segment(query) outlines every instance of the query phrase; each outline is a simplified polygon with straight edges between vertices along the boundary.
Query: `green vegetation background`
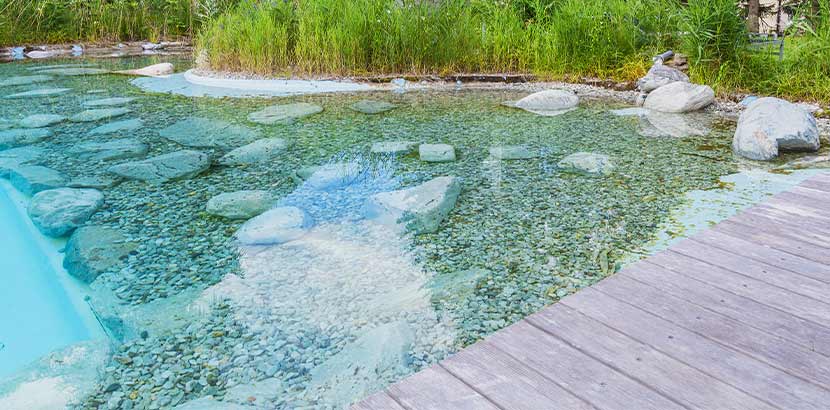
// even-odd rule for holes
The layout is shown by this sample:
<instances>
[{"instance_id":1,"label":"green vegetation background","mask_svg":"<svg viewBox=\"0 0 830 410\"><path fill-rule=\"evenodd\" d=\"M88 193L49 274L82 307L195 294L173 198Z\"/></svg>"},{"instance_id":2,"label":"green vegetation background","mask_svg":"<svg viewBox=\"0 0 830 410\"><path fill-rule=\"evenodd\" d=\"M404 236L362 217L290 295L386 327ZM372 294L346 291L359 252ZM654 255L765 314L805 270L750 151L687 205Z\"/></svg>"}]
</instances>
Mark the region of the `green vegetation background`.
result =
<instances>
[{"instance_id":1,"label":"green vegetation background","mask_svg":"<svg viewBox=\"0 0 830 410\"><path fill-rule=\"evenodd\" d=\"M830 102L830 0L820 0L819 16L798 12L787 43L784 62L779 62L773 50L748 51L744 16L733 0L653 0L155 0L0 0L0 44L143 39L195 38L197 53L213 69L272 75L330 75L490 73L533 73L544 79L574 80L585 76L631 81L645 74L652 56L669 48L689 54L693 80L711 85L721 93L742 91Z\"/></svg>"}]
</instances>

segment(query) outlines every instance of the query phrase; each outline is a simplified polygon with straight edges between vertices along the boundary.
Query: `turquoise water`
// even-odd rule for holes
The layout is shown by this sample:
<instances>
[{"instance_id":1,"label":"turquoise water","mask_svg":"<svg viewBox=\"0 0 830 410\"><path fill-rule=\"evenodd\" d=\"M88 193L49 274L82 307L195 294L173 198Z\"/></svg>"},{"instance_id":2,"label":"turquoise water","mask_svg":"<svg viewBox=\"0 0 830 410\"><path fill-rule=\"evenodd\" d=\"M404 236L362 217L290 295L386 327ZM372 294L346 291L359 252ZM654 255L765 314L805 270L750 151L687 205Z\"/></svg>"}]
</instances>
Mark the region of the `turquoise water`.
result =
<instances>
[{"instance_id":1,"label":"turquoise water","mask_svg":"<svg viewBox=\"0 0 830 410\"><path fill-rule=\"evenodd\" d=\"M0 378L7 376L50 351L91 338L93 334L88 327L85 320L61 283L49 257L40 245L36 236L6 192L0 186L0 274L0 313Z\"/></svg>"}]
</instances>

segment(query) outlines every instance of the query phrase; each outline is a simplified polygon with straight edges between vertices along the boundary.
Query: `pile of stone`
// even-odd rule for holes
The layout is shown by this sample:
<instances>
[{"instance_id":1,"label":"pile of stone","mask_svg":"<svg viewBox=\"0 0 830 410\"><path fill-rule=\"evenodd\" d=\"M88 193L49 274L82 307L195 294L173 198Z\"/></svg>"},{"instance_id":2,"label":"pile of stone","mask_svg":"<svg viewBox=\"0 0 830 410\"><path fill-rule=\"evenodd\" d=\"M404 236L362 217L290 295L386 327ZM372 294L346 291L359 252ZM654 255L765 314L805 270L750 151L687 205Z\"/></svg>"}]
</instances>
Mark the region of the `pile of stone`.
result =
<instances>
[{"instance_id":1,"label":"pile of stone","mask_svg":"<svg viewBox=\"0 0 830 410\"><path fill-rule=\"evenodd\" d=\"M691 84L689 77L681 71L664 64L664 59L671 54L658 56L647 74L637 82L637 86L641 93L637 103L651 110L669 113L685 113L700 110L712 104L715 98L715 94L711 87L704 85Z\"/></svg>"}]
</instances>

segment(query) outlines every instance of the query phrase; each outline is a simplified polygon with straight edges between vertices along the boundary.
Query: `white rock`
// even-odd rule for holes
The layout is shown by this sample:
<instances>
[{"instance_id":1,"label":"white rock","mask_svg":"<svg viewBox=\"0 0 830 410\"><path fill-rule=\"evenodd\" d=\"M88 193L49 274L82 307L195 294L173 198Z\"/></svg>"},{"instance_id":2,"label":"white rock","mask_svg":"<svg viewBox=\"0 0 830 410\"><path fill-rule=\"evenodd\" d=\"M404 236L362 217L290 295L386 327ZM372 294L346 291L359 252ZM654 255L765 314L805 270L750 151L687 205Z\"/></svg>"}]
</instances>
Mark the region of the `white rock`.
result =
<instances>
[{"instance_id":1,"label":"white rock","mask_svg":"<svg viewBox=\"0 0 830 410\"><path fill-rule=\"evenodd\" d=\"M461 182L455 177L438 177L417 186L396 191L375 194L368 200L363 213L368 219L372 219L385 224L400 225L416 233L429 233L437 231L441 223L453 209L461 190Z\"/></svg>"},{"instance_id":2,"label":"white rock","mask_svg":"<svg viewBox=\"0 0 830 410\"><path fill-rule=\"evenodd\" d=\"M98 190L90 189L58 188L42 191L33 196L28 208L28 213L34 224L44 235L55 237L65 236L86 222L92 214L96 212L104 202L103 194Z\"/></svg>"},{"instance_id":3,"label":"white rock","mask_svg":"<svg viewBox=\"0 0 830 410\"><path fill-rule=\"evenodd\" d=\"M561 90L546 90L526 96L515 103L515 107L531 112L542 115L557 115L571 110L577 107L579 100L578 96L569 91Z\"/></svg>"},{"instance_id":4,"label":"white rock","mask_svg":"<svg viewBox=\"0 0 830 410\"><path fill-rule=\"evenodd\" d=\"M567 156L558 162L558 167L567 170L582 172L597 175L608 175L613 172L614 166L608 156L602 154L583 152L579 152Z\"/></svg>"},{"instance_id":5,"label":"white rock","mask_svg":"<svg viewBox=\"0 0 830 410\"><path fill-rule=\"evenodd\" d=\"M269 125L279 123L291 123L297 119L319 113L323 111L322 107L318 105L306 103L294 103L292 104L273 105L252 113L248 117L249 121L261 124Z\"/></svg>"},{"instance_id":6,"label":"white rock","mask_svg":"<svg viewBox=\"0 0 830 410\"><path fill-rule=\"evenodd\" d=\"M647 93L652 91L662 86L675 82L689 82L689 77L684 73L676 69L660 64L654 64L649 70L647 74L637 82L637 85L640 90Z\"/></svg>"},{"instance_id":7,"label":"white rock","mask_svg":"<svg viewBox=\"0 0 830 410\"><path fill-rule=\"evenodd\" d=\"M418 145L418 142L406 141L384 141L382 142L376 142L371 145L371 152L374 154L383 154L406 155L412 153Z\"/></svg>"},{"instance_id":8,"label":"white rock","mask_svg":"<svg viewBox=\"0 0 830 410\"><path fill-rule=\"evenodd\" d=\"M733 140L733 149L738 155L755 160L769 160L775 158L783 151L817 151L820 145L817 123L812 115L794 104L781 99L770 97L766 97L753 101L740 116Z\"/></svg>"},{"instance_id":9,"label":"white rock","mask_svg":"<svg viewBox=\"0 0 830 410\"><path fill-rule=\"evenodd\" d=\"M644 107L648 109L664 112L677 113L682 113L700 110L713 103L715 99L715 93L709 86L703 85L699 85L683 82L674 82L661 87L651 92L645 100Z\"/></svg>"},{"instance_id":10,"label":"white rock","mask_svg":"<svg viewBox=\"0 0 830 410\"><path fill-rule=\"evenodd\" d=\"M224 217L230 219L249 219L259 215L273 207L276 202L276 196L269 191L259 190L244 190L233 192L220 194L213 197L206 203L206 211L211 214Z\"/></svg>"},{"instance_id":11,"label":"white rock","mask_svg":"<svg viewBox=\"0 0 830 410\"><path fill-rule=\"evenodd\" d=\"M244 223L236 233L236 237L242 245L275 245L294 240L303 236L313 224L311 217L301 209L291 206L274 208Z\"/></svg>"},{"instance_id":12,"label":"white rock","mask_svg":"<svg viewBox=\"0 0 830 410\"><path fill-rule=\"evenodd\" d=\"M253 142L244 146L234 149L219 159L219 163L225 165L237 165L257 163L274 159L288 147L287 141L281 138L265 138Z\"/></svg>"},{"instance_id":13,"label":"white rock","mask_svg":"<svg viewBox=\"0 0 830 410\"><path fill-rule=\"evenodd\" d=\"M451 162L456 160L455 150L453 146L445 144L421 144L419 147L419 156L421 161L430 162Z\"/></svg>"},{"instance_id":14,"label":"white rock","mask_svg":"<svg viewBox=\"0 0 830 410\"><path fill-rule=\"evenodd\" d=\"M305 179L308 185L316 189L321 190L338 189L350 184L357 180L361 174L361 167L356 163L334 163L324 165L314 168L309 177Z\"/></svg>"},{"instance_id":15,"label":"white rock","mask_svg":"<svg viewBox=\"0 0 830 410\"><path fill-rule=\"evenodd\" d=\"M34 114L26 117L19 122L20 126L26 128L40 128L47 127L62 122L67 118L61 115L51 114Z\"/></svg>"},{"instance_id":16,"label":"white rock","mask_svg":"<svg viewBox=\"0 0 830 410\"><path fill-rule=\"evenodd\" d=\"M114 72L118 74L152 77L156 77L163 76L173 74L174 70L174 66L170 63L160 63L138 69L128 70L123 70Z\"/></svg>"}]
</instances>

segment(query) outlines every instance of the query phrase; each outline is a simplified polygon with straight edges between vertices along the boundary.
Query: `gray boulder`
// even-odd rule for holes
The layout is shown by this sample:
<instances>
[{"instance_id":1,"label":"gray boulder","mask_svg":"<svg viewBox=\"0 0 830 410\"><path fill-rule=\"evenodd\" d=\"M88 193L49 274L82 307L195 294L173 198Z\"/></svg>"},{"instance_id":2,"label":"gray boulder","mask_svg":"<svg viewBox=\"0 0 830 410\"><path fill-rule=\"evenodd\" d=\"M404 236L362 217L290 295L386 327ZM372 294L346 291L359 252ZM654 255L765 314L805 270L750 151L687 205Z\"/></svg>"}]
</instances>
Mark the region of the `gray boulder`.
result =
<instances>
[{"instance_id":1,"label":"gray boulder","mask_svg":"<svg viewBox=\"0 0 830 410\"><path fill-rule=\"evenodd\" d=\"M219 159L219 164L231 166L234 165L251 164L274 159L288 147L287 141L281 138L265 138L253 142L244 146L234 149Z\"/></svg>"},{"instance_id":2,"label":"gray boulder","mask_svg":"<svg viewBox=\"0 0 830 410\"><path fill-rule=\"evenodd\" d=\"M34 224L43 234L52 237L61 237L70 233L76 228L82 225L103 205L104 199L103 195L100 191L93 189L58 188L39 192L34 195L28 207L28 213Z\"/></svg>"},{"instance_id":3,"label":"gray boulder","mask_svg":"<svg viewBox=\"0 0 830 410\"><path fill-rule=\"evenodd\" d=\"M615 168L608 156L602 154L583 152L579 152L567 156L558 162L558 167L564 170L571 171L582 172L595 175L608 175L612 173Z\"/></svg>"},{"instance_id":4,"label":"gray boulder","mask_svg":"<svg viewBox=\"0 0 830 410\"><path fill-rule=\"evenodd\" d=\"M220 194L213 197L207 202L206 208L207 212L211 214L231 219L249 219L261 214L270 209L276 204L277 197L269 191L259 190L244 190L233 192Z\"/></svg>"},{"instance_id":5,"label":"gray boulder","mask_svg":"<svg viewBox=\"0 0 830 410\"><path fill-rule=\"evenodd\" d=\"M274 105L252 113L248 117L249 121L261 124L269 125L279 123L290 123L300 118L323 112L323 108L318 105L307 103L291 103L293 104Z\"/></svg>"},{"instance_id":6,"label":"gray boulder","mask_svg":"<svg viewBox=\"0 0 830 410\"><path fill-rule=\"evenodd\" d=\"M9 170L9 179L13 186L25 194L29 195L33 195L41 191L53 189L65 186L67 180L65 176L59 172L53 169L41 166L20 166Z\"/></svg>"},{"instance_id":7,"label":"gray boulder","mask_svg":"<svg viewBox=\"0 0 830 410\"><path fill-rule=\"evenodd\" d=\"M308 185L319 190L327 190L341 188L354 182L361 176L361 167L356 163L332 163L312 168L312 172L305 180Z\"/></svg>"},{"instance_id":8,"label":"gray boulder","mask_svg":"<svg viewBox=\"0 0 830 410\"><path fill-rule=\"evenodd\" d=\"M740 116L733 140L733 149L738 155L755 160L770 160L777 157L781 151L817 151L820 145L817 123L814 117L806 111L791 103L777 98L767 97L753 101Z\"/></svg>"},{"instance_id":9,"label":"gray boulder","mask_svg":"<svg viewBox=\"0 0 830 410\"><path fill-rule=\"evenodd\" d=\"M66 117L60 115L52 114L34 114L26 117L19 122L20 126L26 128L41 128L50 126L65 121Z\"/></svg>"},{"instance_id":10,"label":"gray boulder","mask_svg":"<svg viewBox=\"0 0 830 410\"><path fill-rule=\"evenodd\" d=\"M289 206L274 208L245 222L236 233L237 240L243 245L275 245L297 239L305 234L313 224L311 217L304 210Z\"/></svg>"},{"instance_id":11,"label":"gray boulder","mask_svg":"<svg viewBox=\"0 0 830 410\"><path fill-rule=\"evenodd\" d=\"M127 108L103 108L101 109L90 109L69 117L69 120L73 122L94 122L121 116L133 112Z\"/></svg>"},{"instance_id":12,"label":"gray boulder","mask_svg":"<svg viewBox=\"0 0 830 410\"><path fill-rule=\"evenodd\" d=\"M127 139L114 140L105 142L88 142L79 144L70 149L68 152L82 159L96 161L106 161L144 156L148 151L149 146L138 140L129 138Z\"/></svg>"},{"instance_id":13,"label":"gray boulder","mask_svg":"<svg viewBox=\"0 0 830 410\"><path fill-rule=\"evenodd\" d=\"M44 82L52 80L52 76L42 75L31 75L27 76L15 76L0 80L0 87L8 87L24 85L28 85L36 83Z\"/></svg>"},{"instance_id":14,"label":"gray boulder","mask_svg":"<svg viewBox=\"0 0 830 410\"><path fill-rule=\"evenodd\" d=\"M419 156L421 161L430 162L451 162L456 160L455 150L453 146L445 144L421 144L419 147Z\"/></svg>"},{"instance_id":15,"label":"gray boulder","mask_svg":"<svg viewBox=\"0 0 830 410\"><path fill-rule=\"evenodd\" d=\"M502 160L520 160L536 158L539 155L533 153L523 146L506 146L494 146L489 149L490 156L495 159Z\"/></svg>"},{"instance_id":16,"label":"gray boulder","mask_svg":"<svg viewBox=\"0 0 830 410\"><path fill-rule=\"evenodd\" d=\"M81 104L85 107L96 107L119 106L124 105L129 103L135 100L135 98L127 97L114 97L108 98L87 101Z\"/></svg>"},{"instance_id":17,"label":"gray boulder","mask_svg":"<svg viewBox=\"0 0 830 410\"><path fill-rule=\"evenodd\" d=\"M382 142L376 142L371 145L371 153L376 154L408 155L413 152L418 145L418 142L406 141L386 141Z\"/></svg>"},{"instance_id":18,"label":"gray boulder","mask_svg":"<svg viewBox=\"0 0 830 410\"><path fill-rule=\"evenodd\" d=\"M684 73L674 68L666 66L662 64L654 64L649 70L646 76L637 81L637 87L642 91L648 93L662 86L675 82L690 82L689 77Z\"/></svg>"},{"instance_id":19,"label":"gray boulder","mask_svg":"<svg viewBox=\"0 0 830 410\"><path fill-rule=\"evenodd\" d=\"M128 179L139 180L155 184L161 184L169 181L194 177L209 168L210 162L208 155L198 151L183 150L146 159L142 161L129 162L112 166L107 170L114 174Z\"/></svg>"},{"instance_id":20,"label":"gray boulder","mask_svg":"<svg viewBox=\"0 0 830 410\"><path fill-rule=\"evenodd\" d=\"M250 143L260 138L259 132L250 128L240 125L235 125L224 121L206 118L194 117L180 121L158 132L162 137L188 147L215 148L213 147L227 148L233 148Z\"/></svg>"},{"instance_id":21,"label":"gray boulder","mask_svg":"<svg viewBox=\"0 0 830 410\"><path fill-rule=\"evenodd\" d=\"M138 247L136 243L128 241L126 237L116 230L105 226L92 225L80 227L73 232L67 243L63 266L70 274L86 283L91 283L101 274L111 271L120 264L122 260Z\"/></svg>"},{"instance_id":22,"label":"gray boulder","mask_svg":"<svg viewBox=\"0 0 830 410\"><path fill-rule=\"evenodd\" d=\"M383 113L391 110L396 108L397 106L393 104L383 101L371 100L361 100L351 105L350 108L355 111L370 115Z\"/></svg>"},{"instance_id":23,"label":"gray boulder","mask_svg":"<svg viewBox=\"0 0 830 410\"><path fill-rule=\"evenodd\" d=\"M441 223L453 209L461 190L461 183L456 177L438 177L414 187L395 191L376 194L369 198L364 209L364 214L368 219L372 219L384 224L401 225L407 229L416 233L431 233L437 231Z\"/></svg>"},{"instance_id":24,"label":"gray boulder","mask_svg":"<svg viewBox=\"0 0 830 410\"><path fill-rule=\"evenodd\" d=\"M648 109L664 112L675 113L682 113L700 110L708 106L714 102L715 98L715 94L711 87L704 85L699 85L683 82L673 82L656 89L649 94L644 103L644 107Z\"/></svg>"},{"instance_id":25,"label":"gray boulder","mask_svg":"<svg viewBox=\"0 0 830 410\"><path fill-rule=\"evenodd\" d=\"M44 89L39 89L23 92L11 94L3 97L9 99L15 99L30 98L47 97L54 96L64 94L72 90L68 88L46 88Z\"/></svg>"},{"instance_id":26,"label":"gray boulder","mask_svg":"<svg viewBox=\"0 0 830 410\"><path fill-rule=\"evenodd\" d=\"M515 103L515 107L538 114L547 116L556 115L575 109L578 105L580 99L573 92L562 90L545 90L526 96Z\"/></svg>"},{"instance_id":27,"label":"gray boulder","mask_svg":"<svg viewBox=\"0 0 830 410\"><path fill-rule=\"evenodd\" d=\"M52 132L50 130L41 128L32 128L30 129L13 129L2 131L0 131L0 150L2 150L40 142L52 136Z\"/></svg>"},{"instance_id":28,"label":"gray boulder","mask_svg":"<svg viewBox=\"0 0 830 410\"><path fill-rule=\"evenodd\" d=\"M134 131L143 127L143 121L140 119L129 119L108 123L94 128L87 133L91 136L111 134L113 133L125 131Z\"/></svg>"}]
</instances>

